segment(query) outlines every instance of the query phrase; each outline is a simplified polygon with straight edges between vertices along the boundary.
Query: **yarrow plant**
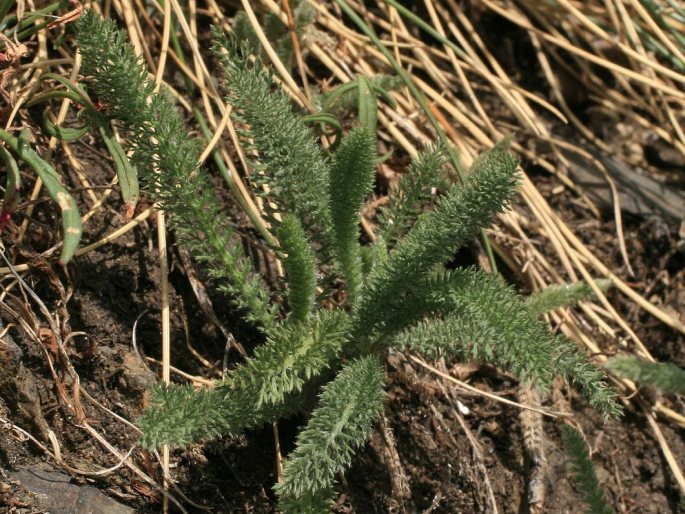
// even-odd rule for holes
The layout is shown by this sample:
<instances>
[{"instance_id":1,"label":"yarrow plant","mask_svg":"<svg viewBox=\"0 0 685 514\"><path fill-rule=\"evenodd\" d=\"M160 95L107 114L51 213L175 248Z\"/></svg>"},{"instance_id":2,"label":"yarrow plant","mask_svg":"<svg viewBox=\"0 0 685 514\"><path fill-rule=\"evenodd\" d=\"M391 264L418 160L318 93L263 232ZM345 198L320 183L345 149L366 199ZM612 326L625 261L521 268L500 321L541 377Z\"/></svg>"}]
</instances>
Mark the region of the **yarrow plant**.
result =
<instances>
[{"instance_id":1,"label":"yarrow plant","mask_svg":"<svg viewBox=\"0 0 685 514\"><path fill-rule=\"evenodd\" d=\"M254 192L264 196L286 275L279 289L286 301L279 304L237 244L215 197L206 171L197 167L199 144L187 138L187 132L168 94L154 94L146 69L115 25L88 11L77 24L84 69L93 90L130 142L144 188L169 215L179 242L207 267L213 280L263 333L266 342L211 389L197 390L183 384L158 388L138 425L143 430L142 445L152 449L163 444L182 445L219 436L232 436L303 409L314 393L318 399L286 460L283 481L274 487L285 513L329 512L333 502L335 477L349 466L355 452L366 442L383 410L385 375L383 357L388 348L486 361L506 369L545 392L554 378L560 376L576 386L590 403L609 417L619 413L614 391L605 384L602 373L568 339L549 333L545 325L501 278L474 268L449 270L443 265L482 228L488 226L517 193L517 163L504 142L476 158L465 182L448 188L430 211L420 214L422 205L431 200L431 191L444 177L445 158L441 147L431 147L414 160L383 213L375 244L360 245L360 210L373 185L378 157L372 123L352 127L331 150L323 148L300 114L245 43L216 32L215 52L223 70L225 92L250 160ZM322 287L322 274L336 274L344 284L343 300L330 308L330 286Z\"/></svg>"}]
</instances>

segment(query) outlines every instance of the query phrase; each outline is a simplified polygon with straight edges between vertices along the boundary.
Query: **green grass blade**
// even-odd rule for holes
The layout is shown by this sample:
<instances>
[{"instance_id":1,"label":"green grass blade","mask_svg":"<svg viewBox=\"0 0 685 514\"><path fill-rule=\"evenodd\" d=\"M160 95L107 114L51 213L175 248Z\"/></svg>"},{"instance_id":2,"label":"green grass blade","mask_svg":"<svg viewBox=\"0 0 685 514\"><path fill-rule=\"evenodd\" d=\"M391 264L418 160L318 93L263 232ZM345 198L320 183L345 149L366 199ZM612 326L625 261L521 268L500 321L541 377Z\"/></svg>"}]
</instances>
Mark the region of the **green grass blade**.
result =
<instances>
[{"instance_id":1,"label":"green grass blade","mask_svg":"<svg viewBox=\"0 0 685 514\"><path fill-rule=\"evenodd\" d=\"M49 115L49 109L46 108L43 112L42 119L44 128L47 134L62 141L68 142L72 142L79 139L89 132L90 128L90 123L86 123L81 127L76 128L70 127L63 127L56 124L51 121Z\"/></svg>"},{"instance_id":2,"label":"green grass blade","mask_svg":"<svg viewBox=\"0 0 685 514\"><path fill-rule=\"evenodd\" d=\"M15 0L0 0L0 23L2 23L3 22L5 17L15 2Z\"/></svg>"},{"instance_id":3,"label":"green grass blade","mask_svg":"<svg viewBox=\"0 0 685 514\"><path fill-rule=\"evenodd\" d=\"M108 121L101 117L95 121L104 143L113 160L118 179L121 194L125 204L126 212L128 218L132 214L139 199L139 184L137 170L130 162L124 150L114 135Z\"/></svg>"},{"instance_id":4,"label":"green grass blade","mask_svg":"<svg viewBox=\"0 0 685 514\"><path fill-rule=\"evenodd\" d=\"M15 138L0 128L0 139L6 143L11 149L33 169L43 182L50 196L58 205L62 213L63 237L63 246L59 262L64 265L71 259L79 243L82 232L82 223L76 202L66 189L60 184L58 174L50 164L45 161L32 149L28 146L28 142L22 138Z\"/></svg>"},{"instance_id":5,"label":"green grass blade","mask_svg":"<svg viewBox=\"0 0 685 514\"><path fill-rule=\"evenodd\" d=\"M366 127L374 133L376 132L377 122L377 99L371 84L367 78L361 75L358 78L358 112L359 124Z\"/></svg>"},{"instance_id":6,"label":"green grass blade","mask_svg":"<svg viewBox=\"0 0 685 514\"><path fill-rule=\"evenodd\" d=\"M0 231L6 220L1 216L10 216L14 211L20 199L19 192L21 185L21 177L19 169L15 159L3 146L0 146L0 159L4 162L7 172L7 177L4 196L3 198L2 213L0 216Z\"/></svg>"}]
</instances>

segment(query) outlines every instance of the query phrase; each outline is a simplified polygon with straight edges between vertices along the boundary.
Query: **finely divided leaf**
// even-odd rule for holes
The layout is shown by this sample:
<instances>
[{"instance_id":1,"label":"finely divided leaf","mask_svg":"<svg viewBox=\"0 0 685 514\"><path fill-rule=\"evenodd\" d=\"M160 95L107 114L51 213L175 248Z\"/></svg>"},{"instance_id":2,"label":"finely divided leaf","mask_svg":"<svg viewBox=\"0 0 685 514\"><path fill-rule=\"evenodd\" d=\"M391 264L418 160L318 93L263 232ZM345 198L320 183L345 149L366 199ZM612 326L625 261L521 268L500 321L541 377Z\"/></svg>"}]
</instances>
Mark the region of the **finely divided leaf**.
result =
<instances>
[{"instance_id":1,"label":"finely divided leaf","mask_svg":"<svg viewBox=\"0 0 685 514\"><path fill-rule=\"evenodd\" d=\"M250 177L258 194L264 195L267 189L270 201L266 206L272 214L295 214L311 239L323 243L330 243L329 233L331 224L326 195L328 188L328 166L313 134L304 123L301 116L294 111L289 98L283 91L272 89L271 75L264 70L260 61L251 62L248 47L215 31L216 40L215 51L220 60L225 76L224 88L227 94L227 100L233 107L233 117L239 124L244 146L248 151L253 172ZM277 220L272 217L272 221L277 224Z\"/></svg>"},{"instance_id":2,"label":"finely divided leaf","mask_svg":"<svg viewBox=\"0 0 685 514\"><path fill-rule=\"evenodd\" d=\"M606 364L606 368L618 375L643 384L647 384L657 388L664 392L685 395L685 371L672 363L663 363L649 362L634 356L621 356L610 359Z\"/></svg>"},{"instance_id":3,"label":"finely divided leaf","mask_svg":"<svg viewBox=\"0 0 685 514\"><path fill-rule=\"evenodd\" d=\"M356 305L362 283L362 271L359 238L360 213L363 201L372 187L375 174L376 144L375 134L365 127L356 127L346 136L335 153L331 164L329 197L334 236L334 249L344 276L347 281L349 300L352 305Z\"/></svg>"},{"instance_id":4,"label":"finely divided leaf","mask_svg":"<svg viewBox=\"0 0 685 514\"><path fill-rule=\"evenodd\" d=\"M392 344L435 357L445 353L468 359L480 359L497 365L513 373L521 380L532 380L537 387L548 389L554 376L561 376L578 386L591 404L598 407L605 415L615 415L621 412L616 401L616 392L605 383L603 373L567 339L550 333L545 323L532 317L526 305L500 277L473 268L435 273L430 279L418 284L414 291L404 299L400 308L386 319L388 329L409 322L419 316L427 316L422 321L400 333Z\"/></svg>"},{"instance_id":5,"label":"finely divided leaf","mask_svg":"<svg viewBox=\"0 0 685 514\"><path fill-rule=\"evenodd\" d=\"M324 514L332 512L337 494L331 487L315 491L312 493L306 493L298 497L288 496L286 495L279 498L279 509L284 514Z\"/></svg>"},{"instance_id":6,"label":"finely divided leaf","mask_svg":"<svg viewBox=\"0 0 685 514\"><path fill-rule=\"evenodd\" d=\"M135 53L124 32L117 30L113 20L105 20L89 9L76 24L78 38L83 59L84 73L92 76L90 84L98 97L107 104L106 114L115 118L125 130L134 151L133 160L140 172L147 193L160 203L167 214L181 244L189 248L197 259L208 263L210 274L221 282L219 288L230 293L234 302L247 312L247 318L266 330L274 323L276 312L270 304L270 295L259 277L254 274L250 262L243 256L241 247L231 242L232 232L225 222L225 215L221 212L207 173L197 166L200 150L199 142L188 137L188 132L170 96L164 93L153 95L154 83L147 78L147 70Z\"/></svg>"},{"instance_id":7,"label":"finely divided leaf","mask_svg":"<svg viewBox=\"0 0 685 514\"><path fill-rule=\"evenodd\" d=\"M588 514L613 514L614 511L610 508L603 490L600 485L584 440L582 434L572 427L565 424L562 428L562 434L566 453L570 460L573 475L572 476L573 481L582 495L588 508L584 511Z\"/></svg>"},{"instance_id":8,"label":"finely divided leaf","mask_svg":"<svg viewBox=\"0 0 685 514\"><path fill-rule=\"evenodd\" d=\"M552 285L545 288L532 294L527 298L526 302L532 315L536 317L560 307L570 307L582 301L594 298L594 292L588 283L584 281L580 281L572 284ZM600 279L595 281L600 290L605 291L610 287L611 283L608 279Z\"/></svg>"},{"instance_id":9,"label":"finely divided leaf","mask_svg":"<svg viewBox=\"0 0 685 514\"><path fill-rule=\"evenodd\" d=\"M283 261L286 272L286 276L289 288L289 294L288 299L291 312L291 317L294 321L301 322L306 321L314 306L316 289L316 260L301 224L297 218L291 215L286 215L278 228L277 233L282 250L285 254Z\"/></svg>"},{"instance_id":10,"label":"finely divided leaf","mask_svg":"<svg viewBox=\"0 0 685 514\"><path fill-rule=\"evenodd\" d=\"M502 211L515 193L517 182L517 160L498 146L476 158L465 184L453 187L436 205L434 211L422 215L411 230L397 245L385 264L374 269L367 280L367 286L362 293L362 303L359 310L360 314L359 330L367 333L374 329L387 305L410 289L417 281L422 279L435 265L445 262L480 229L490 224L496 213Z\"/></svg>"},{"instance_id":11,"label":"finely divided leaf","mask_svg":"<svg viewBox=\"0 0 685 514\"><path fill-rule=\"evenodd\" d=\"M414 158L407 170L400 178L397 187L391 190L388 195L388 204L381 211L379 219L379 231L391 247L411 228L411 227L433 197L435 188L442 188L446 187L445 173L446 155L444 149L439 146L431 145Z\"/></svg>"},{"instance_id":12,"label":"finely divided leaf","mask_svg":"<svg viewBox=\"0 0 685 514\"><path fill-rule=\"evenodd\" d=\"M305 323L287 321L283 324L274 328L267 342L256 350L254 356L230 374L227 380L240 390L250 391L254 403L258 406L263 403L276 404L283 401L287 394L299 392L308 380L316 376L335 362L343 343L348 336L349 316L341 310L329 311L322 310Z\"/></svg>"},{"instance_id":13,"label":"finely divided leaf","mask_svg":"<svg viewBox=\"0 0 685 514\"><path fill-rule=\"evenodd\" d=\"M296 449L288 456L284 470L284 481L274 487L280 497L306 498L320 491L329 489L333 484L336 473L341 472L350 465L354 451L364 444L382 411L385 394L383 390L384 372L376 356L367 356L348 363L334 380L324 387L319 406L314 412L308 424L298 435Z\"/></svg>"}]
</instances>

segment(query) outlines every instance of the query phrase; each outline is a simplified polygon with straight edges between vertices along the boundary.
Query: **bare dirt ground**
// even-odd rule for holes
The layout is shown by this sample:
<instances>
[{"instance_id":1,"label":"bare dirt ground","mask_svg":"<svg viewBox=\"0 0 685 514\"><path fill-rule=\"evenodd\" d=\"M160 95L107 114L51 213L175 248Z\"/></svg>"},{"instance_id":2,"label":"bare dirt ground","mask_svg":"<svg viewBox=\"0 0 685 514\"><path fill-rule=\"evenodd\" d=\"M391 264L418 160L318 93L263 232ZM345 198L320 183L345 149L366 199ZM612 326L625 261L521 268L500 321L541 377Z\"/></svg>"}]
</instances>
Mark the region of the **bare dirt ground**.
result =
<instances>
[{"instance_id":1,"label":"bare dirt ground","mask_svg":"<svg viewBox=\"0 0 685 514\"><path fill-rule=\"evenodd\" d=\"M4 274L1 316L5 329L0 347L0 499L0 513L25 514L47 511L44 498L30 494L18 472L41 464L70 478L70 484L93 486L118 503L110 506L102 496L79 496L85 489L70 493L75 503L53 506L50 512L111 512L161 512L162 496L138 471L161 482L155 456L135 446L139 435L131 424L140 414L159 373L159 278L154 214L114 241L76 258L65 270L40 255L58 242L59 216L51 201L43 194L35 202L28 233L20 244L14 242L27 205L23 205L2 235L6 250L16 263L31 263L21 288L11 274ZM338 513L460 513L493 512L526 513L531 464L524 451L519 409L453 386L406 355L388 355L389 388L384 421L338 485ZM660 212L624 213L623 232L634 275L629 274L619 250L613 213L601 206L598 218L566 183L525 159L523 164L546 199L596 256L648 300L685 320L685 231L681 222ZM685 513L677 485L643 412L630 403L622 420L605 422L562 384L557 384L551 397L542 402L552 410L570 412L587 437L599 478L616 513ZM170 491L191 513L275 512L276 451L273 426L238 437L172 451L174 486ZM175 249L170 258L173 367L188 375L213 380L240 357L227 347L221 331L207 318L190 284L189 274L205 282L201 269L189 268ZM580 496L571 483L557 421L545 419L545 512L580 513ZM613 291L608 297L657 359L685 367L685 338ZM516 401L519 385L504 373L487 366L442 361L435 366L482 389ZM650 137L638 127L630 127L635 140L645 148L640 161L656 179L680 195L685 189L685 164L644 143ZM87 137L72 146L94 186L104 188L114 175L97 138ZM116 194L85 224L83 247L123 225L123 207ZM208 290L219 320L250 350L260 341L224 298ZM673 423L659 424L677 462L685 462L685 433ZM83 206L89 203L65 156L57 151L53 162ZM281 453L287 455L303 417L278 423ZM47 141L36 121L40 113L26 112L23 120L37 135L36 147L45 150ZM617 145L616 159L630 164L632 146L615 141L616 133L606 133L606 143ZM645 397L684 412L682 399L647 390ZM597 333L603 353L613 355L624 343ZM135 469L116 460L106 444L131 453ZM248 224L227 198L230 213L251 239ZM534 152L536 142L524 134L516 140ZM524 204L513 207L524 217L535 220ZM53 327L64 342L66 355L59 353ZM459 264L471 263L473 252L458 255ZM553 262L554 250L541 245L540 250ZM580 106L579 115L590 117L589 106ZM183 381L186 375L174 370L172 380ZM602 133L604 120L596 120L596 131ZM29 288L35 292L40 302L26 296Z\"/></svg>"}]
</instances>

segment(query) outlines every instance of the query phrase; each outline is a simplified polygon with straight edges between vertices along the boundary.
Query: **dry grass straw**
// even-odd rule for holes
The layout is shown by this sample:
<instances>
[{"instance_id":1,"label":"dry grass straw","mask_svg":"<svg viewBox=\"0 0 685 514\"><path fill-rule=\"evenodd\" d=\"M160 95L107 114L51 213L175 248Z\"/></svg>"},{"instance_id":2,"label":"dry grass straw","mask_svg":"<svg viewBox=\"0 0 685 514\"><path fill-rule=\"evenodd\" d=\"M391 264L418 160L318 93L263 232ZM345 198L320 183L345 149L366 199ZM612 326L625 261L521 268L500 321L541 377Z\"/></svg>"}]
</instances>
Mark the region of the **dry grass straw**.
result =
<instances>
[{"instance_id":1,"label":"dry grass straw","mask_svg":"<svg viewBox=\"0 0 685 514\"><path fill-rule=\"evenodd\" d=\"M430 112L425 112L405 87L395 93L397 112L384 106L379 113L379 128L386 143L414 156L422 145L436 138L436 131L427 122L427 117L435 118L466 166L482 150L510 132L530 134L547 143L559 157L570 144L550 134L546 118L550 115L571 124L580 135L605 151L611 151L571 110L554 69L560 67L581 81L595 105L621 114L627 121L649 130L684 155L685 139L681 126L685 101L685 74L653 56L656 43L684 65L684 47L674 32L656 22L639 1L604 0L588 2L561 0L554 5L530 0L483 0L472 5L468 14L456 0L425 0L422 4L436 44L427 45L415 20L409 19L393 1L375 4L372 12L355 0L346 2L373 29L428 102ZM594 334L620 341L621 350L652 359L641 339L594 284L593 278L607 277L626 298L672 328L685 334L685 326L669 313L648 302L594 255L551 207L526 176L520 192L529 218L513 211L501 215L498 226L487 233L497 254L534 291L551 284L587 279L597 294L597 303L583 303L578 310L558 310L549 319L601 361L606 357ZM146 10L141 0L112 0L103 3L102 11L122 19L129 36L160 84L165 78L164 70L171 67L199 92L199 98L165 83L189 116L205 116L209 132L203 160L211 155L226 171L223 178L263 237L273 241L258 204L245 187L243 176L248 172L236 134L209 63L209 51L198 43L198 18L229 29L231 13L210 0L201 12L193 0L181 6L177 0L145 4L157 11ZM292 28L290 3L264 0L257 2L241 2L276 71L278 79L297 103L311 110L311 85L326 79L346 83L358 73L369 75L390 71L386 58L356 26L344 23L337 3L311 1L317 13L316 29L300 40L291 32L302 88L279 60L259 25L259 15L270 10ZM509 76L471 22L471 14L500 16L516 26L528 37L552 93L552 102L520 86ZM36 34L38 49L31 63L25 63L10 89L13 109L6 126L12 126L24 102L37 92L40 75L47 69L76 80L79 68L79 55L61 47L62 58L48 60L46 29ZM684 416L661 404L649 405L641 400L634 403L646 416L683 492L685 481L653 414L685 427ZM111 187L103 191L93 189L75 153L63 141L62 148L83 187L89 187L84 223L99 209L109 208ZM100 241L79 250L77 256L95 250L143 222L151 212L147 210ZM519 146L515 149L535 160L550 173L557 173L553 164ZM617 236L625 262L629 263L621 228L620 209L616 206ZM54 120L63 123L70 105L64 100ZM636 394L634 383L618 382L628 398ZM315 62L328 71L329 76L314 75L308 64ZM29 269L26 265L0 269L0 275ZM113 454L131 467L132 459L112 447ZM671 27L682 32L683 21L670 16ZM577 192L575 184L564 175L558 176L566 186ZM30 199L35 200L41 192L38 181ZM188 55L178 55L177 49L189 48ZM623 56L620 63L609 57L617 53ZM23 235L32 215L28 209ZM165 366L168 374L168 350L164 353ZM50 141L50 153L57 147L57 141Z\"/></svg>"},{"instance_id":2,"label":"dry grass straw","mask_svg":"<svg viewBox=\"0 0 685 514\"><path fill-rule=\"evenodd\" d=\"M655 25L637 2L629 2L640 18L628 15L622 2L616 2L616 11L623 14L608 21L602 17L612 16L611 2L560 2L555 9L538 2L499 2L484 0L483 6L520 27L530 38L539 62L553 92L557 107L514 84L455 1L425 0L423 6L442 46L427 46L417 35L417 22L397 12L402 7L391 0L375 6L372 12L352 0L347 3L377 32L398 63L403 63L416 85L431 102L433 116L444 110L451 119L450 125L444 116L436 116L466 165L482 150L511 130L533 134L550 143L556 151L570 145L551 136L543 116L545 110L573 124L579 133L602 149L612 152L569 108L549 61L585 72L578 79L604 107L619 110L683 153L682 122L685 75L664 65L647 52L636 35L636 24L665 44L677 58L681 58L672 36ZM565 309L550 316L567 335L582 343L600 362L607 358L592 332L597 331L614 340L624 335L622 349L653 360L639 336L594 284L593 277L607 277L628 299L677 331L685 333L685 327L678 319L643 298L587 248L544 199L533 183L525 176L521 194L536 223L526 223L513 211L501 216L499 229L493 234L501 255L534 291L550 284L585 279L591 284L600 304L583 303L579 313ZM368 38L356 32L355 26L342 24L338 8L314 2L319 16L318 23L337 38L336 46L314 37L307 40L304 47L342 82L353 79L355 73L372 74L388 71L388 63ZM434 137L419 106L405 90L395 94L400 113L385 112L379 119L392 142L413 156L420 145ZM630 266L623 236L618 197L612 177L604 170L614 198L618 243L628 270ZM650 424L681 488L685 493L685 480L655 422ZM489 114L480 98L493 95L511 112L513 119L501 119L501 115ZM658 403L648 408L641 402L639 406L651 420L652 411L680 425L683 418ZM562 266L559 270L531 241L545 240ZM605 45L616 48L631 59L621 66L605 56ZM619 35L631 30L633 38L615 37L601 28L600 20L620 24ZM612 88L591 64L609 70L616 85ZM263 0L271 12L285 16L277 4L272 0ZM636 393L635 385L623 380L620 384L628 396ZM566 50L573 63L563 61L559 56L559 49Z\"/></svg>"}]
</instances>

